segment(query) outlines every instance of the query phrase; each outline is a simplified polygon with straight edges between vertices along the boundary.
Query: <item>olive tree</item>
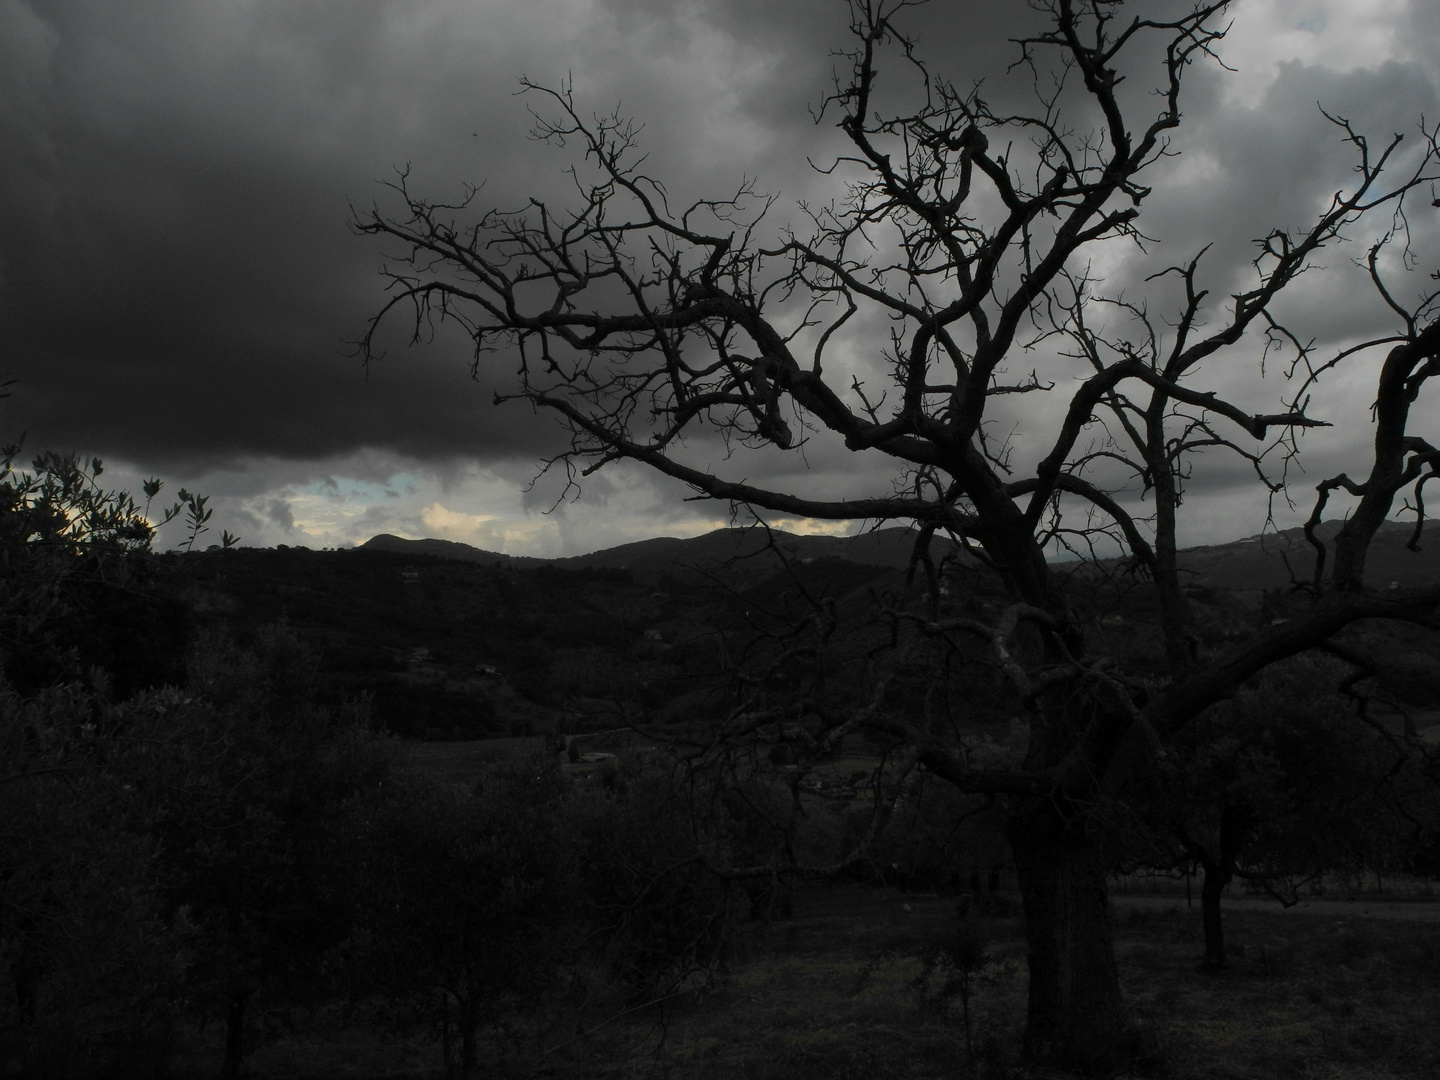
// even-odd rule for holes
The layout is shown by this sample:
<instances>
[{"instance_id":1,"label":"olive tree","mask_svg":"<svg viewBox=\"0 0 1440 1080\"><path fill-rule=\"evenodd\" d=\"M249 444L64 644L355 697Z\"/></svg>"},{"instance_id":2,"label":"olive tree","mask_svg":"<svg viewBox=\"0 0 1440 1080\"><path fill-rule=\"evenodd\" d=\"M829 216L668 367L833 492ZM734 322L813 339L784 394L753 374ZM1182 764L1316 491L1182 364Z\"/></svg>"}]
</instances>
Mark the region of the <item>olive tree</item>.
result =
<instances>
[{"instance_id":1,"label":"olive tree","mask_svg":"<svg viewBox=\"0 0 1440 1080\"><path fill-rule=\"evenodd\" d=\"M0 965L8 992L0 995L0 1039L9 1054L10 1018L32 1065L77 1063L115 1052L118 1021L163 1053L165 1023L184 964L184 935L165 915L157 874L162 852L155 825L164 814L153 792L172 778L155 774L154 762L184 734L176 722L190 704L181 691L157 685L183 668L186 610L174 598L174 570L151 556L157 528L179 518L188 528L187 548L208 528L207 498L182 490L173 506L150 510L163 485L154 478L143 483L142 498L104 486L102 462L53 452L37 454L28 470L18 463L19 447L0 449Z\"/></svg>"},{"instance_id":2,"label":"olive tree","mask_svg":"<svg viewBox=\"0 0 1440 1080\"><path fill-rule=\"evenodd\" d=\"M1122 1053L1131 1032L1113 951L1098 806L1208 708L1273 663L1321 644L1352 621L1379 616L1435 625L1440 588L1370 592L1362 584L1367 550L1398 499L1436 474L1437 451L1410 428L1411 408L1440 364L1440 330L1428 296L1407 307L1384 279L1393 231L1369 250L1368 272L1396 318L1393 334L1338 357L1321 357L1282 320L1277 298L1306 287L1315 257L1365 214L1399 215L1407 195L1429 182L1436 159L1434 131L1403 155L1400 137L1375 145L1341 117L1332 120L1354 159L1353 179L1299 229L1276 228L1258 242L1250 287L1218 304L1201 285L1202 254L1144 244L1140 217L1182 122L1182 84L1193 65L1214 63L1230 0L1181 7L1088 0L1039 0L1033 30L1016 41L1011 79L1033 80L1033 108L1015 112L930 69L905 31L906 0L852 0L853 43L821 112L849 145L827 168L844 189L833 205L807 207L800 226L767 232L772 203L750 185L680 208L641 163L636 126L618 116L590 117L567 89L524 84L540 100L538 136L579 151L574 204L481 210L474 187L458 203L428 200L402 172L387 206L356 213L356 231L402 245L385 272L391 289L359 343L371 360L396 319L422 341L438 323L456 325L474 341L473 363L515 372L499 398L560 417L572 440L551 464L575 480L620 459L641 463L719 502L800 518L912 522L923 545L938 537L986 562L1004 584L1004 605L944 615L936 605L896 614L915 635L979 641L1023 708L1029 741L1017 761L976 761L953 729L886 706L884 680L820 735L823 742L865 727L908 749L909 761L969 792L1002 797L1027 928L1030 977L1025 1053L1039 1065L1095 1065ZM1353 498L1354 512L1314 565L1311 605L1295 618L1210 650L1197 647L1175 555L1183 484L1198 450L1231 450L1253 463L1261 501L1283 483L1266 466L1298 453L1298 431L1325 423L1307 412L1310 384L1334 362L1356 362L1367 350L1387 350L1377 368L1374 450L1358 471L1322 483L1314 520L1336 492ZM1104 534L1154 584L1164 669L1138 672L1105 651L1072 604L1073 566L1057 566L1055 553L1079 531L1082 554ZM754 479L763 455L796 455L826 439L892 464L899 482L834 500ZM1255 342L1292 350L1294 396L1275 412L1221 395L1210 359L1226 353L1249 365L1265 353ZM1151 281L1175 286L1163 318L1132 299L1106 293L1092 255L1131 242ZM1015 453L990 423L1020 400L1057 419L1039 453ZM869 350L886 385L851 380L844 355ZM737 452L693 452L718 437Z\"/></svg>"},{"instance_id":3,"label":"olive tree","mask_svg":"<svg viewBox=\"0 0 1440 1080\"><path fill-rule=\"evenodd\" d=\"M1237 880L1293 904L1300 885L1330 873L1382 867L1397 838L1434 816L1412 778L1420 757L1337 689L1351 672L1332 659L1306 656L1273 666L1228 702L1199 717L1169 746L1170 754L1148 783L1133 785L1126 801L1136 820L1133 830L1137 864L1169 867L1188 862L1200 868L1204 967L1218 969L1228 964L1221 905L1224 891Z\"/></svg>"}]
</instances>

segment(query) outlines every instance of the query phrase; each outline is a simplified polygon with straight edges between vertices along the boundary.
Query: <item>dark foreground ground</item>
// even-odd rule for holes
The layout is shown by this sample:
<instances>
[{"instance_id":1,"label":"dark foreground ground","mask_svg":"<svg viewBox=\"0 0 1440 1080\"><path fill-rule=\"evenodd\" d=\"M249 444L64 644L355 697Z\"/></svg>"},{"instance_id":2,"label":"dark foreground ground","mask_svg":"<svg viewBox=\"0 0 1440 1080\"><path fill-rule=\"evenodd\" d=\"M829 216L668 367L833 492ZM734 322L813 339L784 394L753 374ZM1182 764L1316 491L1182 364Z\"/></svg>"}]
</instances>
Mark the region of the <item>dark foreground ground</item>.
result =
<instances>
[{"instance_id":1,"label":"dark foreground ground","mask_svg":"<svg viewBox=\"0 0 1440 1080\"><path fill-rule=\"evenodd\" d=\"M618 1016L613 1002L529 1017L486 1045L484 1076L701 1080L914 1080L932 1077L1028 1077L1017 1063L1025 990L1024 949L1018 920L1003 896L979 926L984 955L969 978L969 1038L963 976L933 949L954 931L956 901L853 886L817 887L798 895L795 919L743 926L735 954L718 982ZM1155 1058L1135 1064L1129 1075L1180 1080L1379 1080L1440 1078L1440 905L1423 902L1389 905L1386 918L1372 901L1329 901L1281 912L1278 906L1241 900L1227 918L1228 937L1242 952L1224 974L1200 973L1199 910L1154 896L1116 899L1117 949L1134 1014L1149 1032ZM337 1013L324 1037L274 1037L254 1052L248 1074L263 1078L429 1078L442 1076L439 1042L426 1033L376 1035ZM208 1051L197 1043L179 1070L208 1073Z\"/></svg>"}]
</instances>

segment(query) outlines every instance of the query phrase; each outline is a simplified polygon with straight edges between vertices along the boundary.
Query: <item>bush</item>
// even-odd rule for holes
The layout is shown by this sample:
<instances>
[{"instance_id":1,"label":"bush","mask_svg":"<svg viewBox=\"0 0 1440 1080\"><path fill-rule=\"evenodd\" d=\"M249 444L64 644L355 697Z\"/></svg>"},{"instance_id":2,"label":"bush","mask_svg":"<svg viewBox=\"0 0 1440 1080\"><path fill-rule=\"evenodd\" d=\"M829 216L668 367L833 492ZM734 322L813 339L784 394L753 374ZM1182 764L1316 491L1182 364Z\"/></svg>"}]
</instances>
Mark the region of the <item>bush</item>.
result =
<instances>
[{"instance_id":1,"label":"bush","mask_svg":"<svg viewBox=\"0 0 1440 1080\"><path fill-rule=\"evenodd\" d=\"M727 947L733 889L706 866L705 849L719 840L698 823L684 792L674 782L670 763L656 755L631 752L602 772L599 781L575 789L566 806L563 829L573 859L583 870L578 879L583 917L597 930L609 972L632 995L657 994L712 979Z\"/></svg>"},{"instance_id":2,"label":"bush","mask_svg":"<svg viewBox=\"0 0 1440 1080\"><path fill-rule=\"evenodd\" d=\"M15 994L0 995L0 1039L29 1047L23 1056L49 1056L48 1042L67 1045L66 1055L84 1057L94 1028L119 1021L142 1022L163 1012L179 973L179 938L161 919L154 875L157 847L148 830L149 810L136 784L145 743L177 696L172 692L146 695L122 706L111 705L104 682L58 686L24 697L0 680L0 873L0 963Z\"/></svg>"},{"instance_id":3,"label":"bush","mask_svg":"<svg viewBox=\"0 0 1440 1080\"><path fill-rule=\"evenodd\" d=\"M101 487L102 461L50 453L35 457L30 473L17 468L18 446L0 450L0 593L6 600L0 611L0 661L11 684L24 692L82 678L91 666L103 665L125 694L177 676L184 628L184 609L156 589L158 564L149 554L157 527L149 518L151 503L163 487L157 479L145 482L143 507L127 492ZM160 526L180 518L188 528L187 549L208 529L207 498L181 489L178 502L157 514ZM222 546L231 547L238 539L226 531Z\"/></svg>"},{"instance_id":4,"label":"bush","mask_svg":"<svg viewBox=\"0 0 1440 1080\"><path fill-rule=\"evenodd\" d=\"M354 932L343 950L351 978L358 987L397 1002L408 1000L429 1006L444 1031L448 1058L451 1030L460 1036L460 1068L465 1077L477 1075L480 1026L529 1009L550 990L551 976L567 948L563 928L573 898L572 862L566 855L556 823L566 783L551 762L529 757L488 766L473 789L415 775L366 793L353 804L344 831L350 839L347 878L356 903Z\"/></svg>"}]
</instances>

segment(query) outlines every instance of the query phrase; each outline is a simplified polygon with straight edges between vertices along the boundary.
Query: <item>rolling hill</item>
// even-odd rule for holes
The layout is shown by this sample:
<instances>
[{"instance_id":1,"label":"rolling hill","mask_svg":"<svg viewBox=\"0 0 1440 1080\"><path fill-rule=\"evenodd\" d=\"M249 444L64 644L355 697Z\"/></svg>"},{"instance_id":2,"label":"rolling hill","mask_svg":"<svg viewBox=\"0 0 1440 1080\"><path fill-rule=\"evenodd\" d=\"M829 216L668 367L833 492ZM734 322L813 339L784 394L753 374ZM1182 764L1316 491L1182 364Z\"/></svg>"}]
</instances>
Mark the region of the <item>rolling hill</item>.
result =
<instances>
[{"instance_id":1,"label":"rolling hill","mask_svg":"<svg viewBox=\"0 0 1440 1080\"><path fill-rule=\"evenodd\" d=\"M884 646L875 604L920 604L925 581L905 582L917 534L893 527L853 537L804 536L753 529L724 529L691 539L657 538L563 560L508 556L449 541L377 536L354 550L315 552L300 548L240 549L187 556L190 606L200 621L225 622L241 632L284 619L311 643L320 661L322 682L335 701L366 694L380 723L410 737L463 739L559 730L570 732L616 727L618 708L672 722L703 723L726 707L726 670L736 656L763 657L827 597L843 626L815 661L840 683ZM1292 576L1310 568L1310 550L1297 530L1183 551L1196 632L1205 647L1221 647L1306 601L1291 589ZM1093 623L1107 650L1153 649L1154 601L1143 580L1076 564L1076 615ZM1418 706L1440 705L1440 656L1429 635L1414 628L1358 626L1346 638L1386 660L1386 683ZM1368 576L1377 587L1440 580L1440 552L1406 550L1409 530L1397 524L1378 537ZM1005 603L996 578L973 563L944 582L942 612L992 612ZM923 690L925 674L917 669L912 681Z\"/></svg>"},{"instance_id":2,"label":"rolling hill","mask_svg":"<svg viewBox=\"0 0 1440 1080\"><path fill-rule=\"evenodd\" d=\"M437 539L407 540L384 533L371 538L360 549L458 560L511 568L602 569L624 570L646 580L697 570L744 582L769 575L777 569L779 560L763 555L772 544L789 560L835 558L866 566L906 569L914 552L916 532L899 526L846 537L796 534L752 528L721 529L694 538L653 538L568 558L547 559L494 553L458 542ZM1298 528L1244 538L1224 544L1190 548L1180 553L1180 565L1192 586L1242 592L1288 589L1296 578L1313 573L1315 553ZM1413 530L1411 525L1391 522L1376 536L1367 565L1367 583L1374 587L1430 584L1440 580L1440 540L1423 537L1419 552L1407 549ZM1326 542L1334 538L1341 521L1322 522L1316 533ZM947 549L941 538L932 542L932 556L938 561Z\"/></svg>"}]
</instances>

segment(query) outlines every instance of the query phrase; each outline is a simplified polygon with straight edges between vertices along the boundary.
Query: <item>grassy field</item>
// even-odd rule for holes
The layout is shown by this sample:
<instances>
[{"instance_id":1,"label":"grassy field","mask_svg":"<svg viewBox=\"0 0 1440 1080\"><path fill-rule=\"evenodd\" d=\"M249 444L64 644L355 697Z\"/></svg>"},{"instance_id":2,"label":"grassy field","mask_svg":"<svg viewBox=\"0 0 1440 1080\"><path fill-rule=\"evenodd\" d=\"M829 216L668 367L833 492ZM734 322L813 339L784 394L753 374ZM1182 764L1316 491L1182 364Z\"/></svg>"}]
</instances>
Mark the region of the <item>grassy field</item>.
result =
<instances>
[{"instance_id":1,"label":"grassy field","mask_svg":"<svg viewBox=\"0 0 1440 1080\"><path fill-rule=\"evenodd\" d=\"M956 928L955 899L911 896L860 886L814 886L800 894L793 920L740 925L735 953L714 983L629 1012L594 1001L530 1016L488 1046L488 1075L671 1080L891 1080L975 1076L1021 1080L1029 1075L1017 1065L1025 990L1024 948L1018 919L1005 900L977 925L984 952L970 979L970 1034L967 1040L962 994L944 992L955 970L932 960ZM1238 954L1224 974L1201 974L1198 910L1122 903L1116 907L1117 947L1127 994L1154 1056L1134 1064L1128 1075L1176 1080L1433 1080L1440 1073L1440 926L1433 922L1366 918L1358 905L1339 917L1244 909L1228 916L1227 929ZM250 1074L261 1077L439 1077L439 1047L425 1036L378 1038L338 1027L330 1039L280 1040L256 1051Z\"/></svg>"}]
</instances>

